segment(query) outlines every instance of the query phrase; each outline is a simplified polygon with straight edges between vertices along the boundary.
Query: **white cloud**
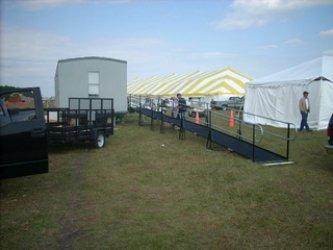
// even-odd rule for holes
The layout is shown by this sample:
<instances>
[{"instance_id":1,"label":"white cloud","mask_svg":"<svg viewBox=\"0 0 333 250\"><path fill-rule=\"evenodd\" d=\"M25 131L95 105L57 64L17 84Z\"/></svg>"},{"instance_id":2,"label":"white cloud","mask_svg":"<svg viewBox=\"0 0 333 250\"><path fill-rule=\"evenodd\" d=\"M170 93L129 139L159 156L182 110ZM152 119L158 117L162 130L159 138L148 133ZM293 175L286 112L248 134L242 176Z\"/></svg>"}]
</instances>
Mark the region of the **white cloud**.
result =
<instances>
[{"instance_id":1,"label":"white cloud","mask_svg":"<svg viewBox=\"0 0 333 250\"><path fill-rule=\"evenodd\" d=\"M31 11L42 9L48 7L55 7L65 5L71 5L84 4L91 3L96 4L100 3L115 4L119 4L128 3L132 1L130 0L16 0L15 2L20 6L28 10L33 10Z\"/></svg>"},{"instance_id":2,"label":"white cloud","mask_svg":"<svg viewBox=\"0 0 333 250\"><path fill-rule=\"evenodd\" d=\"M280 47L282 47L282 45L284 45L292 47L297 47L301 46L306 43L302 40L298 38L292 38L287 40L282 43L275 44L271 44L263 45L256 48L262 50L276 49Z\"/></svg>"},{"instance_id":3,"label":"white cloud","mask_svg":"<svg viewBox=\"0 0 333 250\"><path fill-rule=\"evenodd\" d=\"M297 9L317 5L332 4L332 0L317 0L315 1L311 0L235 0L232 5L236 8L240 8L244 10L246 10L253 13L264 13L268 11L272 12L275 11L284 11Z\"/></svg>"},{"instance_id":4,"label":"white cloud","mask_svg":"<svg viewBox=\"0 0 333 250\"><path fill-rule=\"evenodd\" d=\"M315 1L311 0L234 0L231 6L231 12L226 15L223 19L215 22L213 24L217 29L226 30L249 29L247 28L262 26L281 16L296 10L303 8L319 5L333 4L333 0L319 0Z\"/></svg>"},{"instance_id":5,"label":"white cloud","mask_svg":"<svg viewBox=\"0 0 333 250\"><path fill-rule=\"evenodd\" d=\"M266 45L263 45L258 47L258 49L266 50L271 49L275 49L279 47L278 45L274 44L270 44Z\"/></svg>"},{"instance_id":6,"label":"white cloud","mask_svg":"<svg viewBox=\"0 0 333 250\"><path fill-rule=\"evenodd\" d=\"M222 59L232 58L237 56L237 54L233 53L227 53L219 51L209 51L205 52L199 52L191 53L189 54L189 58L196 60L199 60Z\"/></svg>"},{"instance_id":7,"label":"white cloud","mask_svg":"<svg viewBox=\"0 0 333 250\"><path fill-rule=\"evenodd\" d=\"M329 49L322 52L323 55L329 55L333 56L333 48L331 49Z\"/></svg>"},{"instance_id":8,"label":"white cloud","mask_svg":"<svg viewBox=\"0 0 333 250\"><path fill-rule=\"evenodd\" d=\"M30 10L35 10L40 9L46 7L53 7L62 5L67 4L76 4L86 2L83 0L42 0L26 0L24 1L17 1L18 4L23 7Z\"/></svg>"},{"instance_id":9,"label":"white cloud","mask_svg":"<svg viewBox=\"0 0 333 250\"><path fill-rule=\"evenodd\" d=\"M44 96L49 96L54 95L54 76L56 65L58 60L67 58L87 56L99 56L115 58L128 61L128 79L131 80L134 76L145 77L160 74L168 74L174 72L180 73L191 72L197 69L204 70L218 68L224 65L226 60L230 61L238 56L235 54L218 51L208 51L193 53L196 48L183 47L176 44L169 43L163 40L152 37L144 38L138 37L122 39L111 37L106 37L102 39L85 40L75 41L71 38L48 32L37 30L32 30L15 27L9 27L5 25L0 25L0 77L0 83L24 87L40 86ZM204 59L206 64L201 64Z\"/></svg>"},{"instance_id":10,"label":"white cloud","mask_svg":"<svg viewBox=\"0 0 333 250\"><path fill-rule=\"evenodd\" d=\"M151 38L116 39L111 37L97 40L82 41L76 42L69 38L52 33L4 26L2 25L0 29L1 36L0 41L0 48L1 52L0 56L0 69L1 83L14 84L18 86L41 86L43 93L48 96L53 94L54 89L53 84L53 80L56 64L59 59L86 56L100 56L116 58L127 60L130 76L137 75L151 74L171 67L175 67L176 61L171 54L175 48L171 45L159 39Z\"/></svg>"},{"instance_id":11,"label":"white cloud","mask_svg":"<svg viewBox=\"0 0 333 250\"><path fill-rule=\"evenodd\" d=\"M304 44L304 41L298 38L293 38L289 39L285 41L284 42L285 45L293 47L298 47Z\"/></svg>"},{"instance_id":12,"label":"white cloud","mask_svg":"<svg viewBox=\"0 0 333 250\"><path fill-rule=\"evenodd\" d=\"M333 37L333 29L328 29L330 30L324 30L319 32L320 37Z\"/></svg>"}]
</instances>

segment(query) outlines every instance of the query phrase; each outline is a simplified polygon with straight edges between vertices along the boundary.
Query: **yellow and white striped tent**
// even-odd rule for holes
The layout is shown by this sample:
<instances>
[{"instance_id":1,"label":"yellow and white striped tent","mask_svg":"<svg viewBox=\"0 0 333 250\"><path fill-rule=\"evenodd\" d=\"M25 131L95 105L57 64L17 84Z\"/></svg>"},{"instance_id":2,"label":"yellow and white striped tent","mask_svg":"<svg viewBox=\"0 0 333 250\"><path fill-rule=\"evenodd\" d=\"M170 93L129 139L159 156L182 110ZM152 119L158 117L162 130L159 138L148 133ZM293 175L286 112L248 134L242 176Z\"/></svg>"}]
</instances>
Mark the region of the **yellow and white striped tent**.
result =
<instances>
[{"instance_id":1,"label":"yellow and white striped tent","mask_svg":"<svg viewBox=\"0 0 333 250\"><path fill-rule=\"evenodd\" d=\"M135 80L128 84L128 94L137 95L160 96L174 96L178 93L180 93L184 96L210 96L233 95L238 95L240 96L245 95L245 83L253 79L229 67L224 68L209 72L200 72L198 71L187 74L180 75L174 74L163 76L156 76L140 80Z\"/></svg>"}]
</instances>

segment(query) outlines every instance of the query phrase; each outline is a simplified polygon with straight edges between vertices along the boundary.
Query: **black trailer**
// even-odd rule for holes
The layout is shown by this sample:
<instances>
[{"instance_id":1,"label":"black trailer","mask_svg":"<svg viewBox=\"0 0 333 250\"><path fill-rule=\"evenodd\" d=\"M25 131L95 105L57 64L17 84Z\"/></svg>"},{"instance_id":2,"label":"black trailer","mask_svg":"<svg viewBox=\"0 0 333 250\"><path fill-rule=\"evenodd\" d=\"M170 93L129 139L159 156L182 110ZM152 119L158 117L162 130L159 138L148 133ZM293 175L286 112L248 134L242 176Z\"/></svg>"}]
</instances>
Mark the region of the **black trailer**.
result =
<instances>
[{"instance_id":1,"label":"black trailer","mask_svg":"<svg viewBox=\"0 0 333 250\"><path fill-rule=\"evenodd\" d=\"M87 141L92 143L96 148L101 148L105 145L105 140L108 136L113 134L114 126L114 108L113 99L109 98L69 98L68 108L49 108L44 110L45 114L47 133L48 143L52 145L57 144L82 142Z\"/></svg>"},{"instance_id":2,"label":"black trailer","mask_svg":"<svg viewBox=\"0 0 333 250\"><path fill-rule=\"evenodd\" d=\"M46 173L48 172L48 145L63 143L69 143L87 141L92 142L98 149L104 146L106 137L113 134L114 124L114 106L113 99L105 98L70 98L68 108L55 108L43 109L41 93L39 88L23 88L0 92L0 178L7 178L28 175Z\"/></svg>"}]
</instances>

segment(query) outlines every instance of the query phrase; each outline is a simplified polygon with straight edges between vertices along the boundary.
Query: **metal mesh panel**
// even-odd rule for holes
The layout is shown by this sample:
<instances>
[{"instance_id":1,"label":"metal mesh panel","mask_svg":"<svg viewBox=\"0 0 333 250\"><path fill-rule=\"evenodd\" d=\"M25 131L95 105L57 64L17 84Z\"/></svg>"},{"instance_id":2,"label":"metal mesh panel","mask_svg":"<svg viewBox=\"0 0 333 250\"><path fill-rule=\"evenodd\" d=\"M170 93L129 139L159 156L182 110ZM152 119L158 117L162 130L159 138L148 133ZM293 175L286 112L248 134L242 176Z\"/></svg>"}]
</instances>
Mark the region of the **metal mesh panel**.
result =
<instances>
[{"instance_id":1,"label":"metal mesh panel","mask_svg":"<svg viewBox=\"0 0 333 250\"><path fill-rule=\"evenodd\" d=\"M92 99L91 105L92 109L101 109L101 100L99 99Z\"/></svg>"},{"instance_id":2,"label":"metal mesh panel","mask_svg":"<svg viewBox=\"0 0 333 250\"><path fill-rule=\"evenodd\" d=\"M69 109L79 109L79 100L77 99L71 99L70 97L69 102Z\"/></svg>"},{"instance_id":3,"label":"metal mesh panel","mask_svg":"<svg viewBox=\"0 0 333 250\"><path fill-rule=\"evenodd\" d=\"M90 100L88 99L80 99L80 109L89 109L90 107Z\"/></svg>"},{"instance_id":4,"label":"metal mesh panel","mask_svg":"<svg viewBox=\"0 0 333 250\"><path fill-rule=\"evenodd\" d=\"M112 109L112 100L103 100L103 109Z\"/></svg>"}]
</instances>

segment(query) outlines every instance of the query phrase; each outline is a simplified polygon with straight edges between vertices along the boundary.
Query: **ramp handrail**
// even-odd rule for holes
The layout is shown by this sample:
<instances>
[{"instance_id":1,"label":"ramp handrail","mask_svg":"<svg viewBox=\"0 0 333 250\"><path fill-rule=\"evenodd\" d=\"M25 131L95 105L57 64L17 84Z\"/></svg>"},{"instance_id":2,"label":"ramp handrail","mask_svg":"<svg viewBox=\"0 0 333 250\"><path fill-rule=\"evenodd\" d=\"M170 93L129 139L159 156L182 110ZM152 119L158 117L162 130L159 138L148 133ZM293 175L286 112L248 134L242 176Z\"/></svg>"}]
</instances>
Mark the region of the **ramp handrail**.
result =
<instances>
[{"instance_id":1,"label":"ramp handrail","mask_svg":"<svg viewBox=\"0 0 333 250\"><path fill-rule=\"evenodd\" d=\"M244 116L244 114L249 115L256 117L257 117L268 120L287 125L286 126L287 129L289 125L290 130L291 129L297 131L297 127L294 123L288 122L283 121L264 116L251 113L250 112L240 111L241 112L242 112ZM292 141L296 139L296 132L293 137L287 136L287 137L279 135L279 134L267 131L264 131L268 134L274 135L275 136L284 140L288 140ZM294 128L290 128L291 125Z\"/></svg>"},{"instance_id":2,"label":"ramp handrail","mask_svg":"<svg viewBox=\"0 0 333 250\"><path fill-rule=\"evenodd\" d=\"M215 129L244 141L250 142L253 145L261 143L264 137L269 138L273 137L286 142L286 153L284 157L288 160L289 158L289 143L297 138L295 134L291 136L290 130L296 130L296 125L292 123L279 120L254 114L237 109L231 109L227 111L215 111L211 109L209 103L198 100L191 100L187 106L187 115L192 116L194 111L196 116L198 111L201 117L206 117L206 119L201 120L200 124ZM156 111L166 115L167 110L171 111L171 116L175 118L174 114L176 106L174 102L169 98L153 97L141 96L129 96L129 107L135 106L136 110L140 109L139 114L141 114L141 109L146 108L155 112ZM270 127L260 123L245 121L244 117L245 115L252 116L272 121L286 125L286 135L283 134L285 130L280 133L269 131ZM236 117L233 117L234 121L238 123L239 127L237 132L230 125L230 130L228 125L224 126L224 122L220 125L213 122L207 117L217 116L224 121L231 119L228 115L222 113L224 112L234 112L240 116ZM197 123L197 122L187 118L184 119L188 121ZM247 127L243 131L243 126ZM252 132L252 138L249 137ZM152 120L157 118L152 117ZM151 125L154 123L151 120ZM282 156L284 154L278 153ZM250 130L247 128L253 128Z\"/></svg>"},{"instance_id":3,"label":"ramp handrail","mask_svg":"<svg viewBox=\"0 0 333 250\"><path fill-rule=\"evenodd\" d=\"M244 125L250 128L254 128L252 127L255 126L255 130L258 130L259 132L259 136L257 140L254 142L259 143L261 142L263 137L264 131L263 127L259 124L250 123L246 122L241 119L235 117L234 120L238 121L239 124ZM250 138L241 134L239 130L236 132L232 131L232 130L221 127L216 125L211 122L211 126L215 128L219 129L222 131L224 131L232 135L234 135L243 139L247 139L248 141L252 142L253 138L252 137ZM208 111L212 114L216 115L227 121L229 120L229 117L223 114L216 112L212 111ZM207 122L203 122L206 124L207 124ZM257 136L257 133L254 134Z\"/></svg>"}]
</instances>

